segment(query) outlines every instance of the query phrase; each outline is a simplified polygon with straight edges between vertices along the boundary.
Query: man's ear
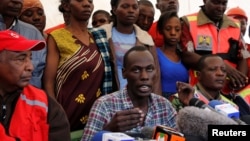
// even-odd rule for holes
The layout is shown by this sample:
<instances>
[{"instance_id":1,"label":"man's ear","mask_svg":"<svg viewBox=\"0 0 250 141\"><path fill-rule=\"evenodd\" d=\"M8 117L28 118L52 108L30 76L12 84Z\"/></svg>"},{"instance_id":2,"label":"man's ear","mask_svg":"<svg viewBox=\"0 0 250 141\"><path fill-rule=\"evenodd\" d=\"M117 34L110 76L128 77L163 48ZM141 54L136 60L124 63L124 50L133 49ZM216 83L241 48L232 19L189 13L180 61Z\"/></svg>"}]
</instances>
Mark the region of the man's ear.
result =
<instances>
[{"instance_id":1,"label":"man's ear","mask_svg":"<svg viewBox=\"0 0 250 141\"><path fill-rule=\"evenodd\" d=\"M122 69L122 74L124 79L126 79L126 71L123 67Z\"/></svg>"},{"instance_id":2,"label":"man's ear","mask_svg":"<svg viewBox=\"0 0 250 141\"><path fill-rule=\"evenodd\" d=\"M198 80L200 80L201 74L201 72L199 71L195 71L195 75L196 75Z\"/></svg>"}]
</instances>

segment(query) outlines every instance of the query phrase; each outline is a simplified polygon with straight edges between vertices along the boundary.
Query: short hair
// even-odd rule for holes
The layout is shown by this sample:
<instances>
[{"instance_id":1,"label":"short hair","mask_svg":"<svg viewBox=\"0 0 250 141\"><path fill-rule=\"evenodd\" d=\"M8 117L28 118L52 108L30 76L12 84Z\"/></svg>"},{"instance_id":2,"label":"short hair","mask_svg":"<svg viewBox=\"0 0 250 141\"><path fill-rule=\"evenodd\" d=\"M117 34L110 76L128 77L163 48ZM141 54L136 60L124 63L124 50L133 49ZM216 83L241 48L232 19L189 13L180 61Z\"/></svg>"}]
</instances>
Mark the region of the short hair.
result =
<instances>
[{"instance_id":1,"label":"short hair","mask_svg":"<svg viewBox=\"0 0 250 141\"><path fill-rule=\"evenodd\" d=\"M214 57L221 57L216 54L208 54L206 55L202 55L197 64L197 71L201 71L205 66L205 61L207 58Z\"/></svg>"},{"instance_id":2,"label":"short hair","mask_svg":"<svg viewBox=\"0 0 250 141\"><path fill-rule=\"evenodd\" d=\"M150 52L150 53L153 57L152 53L147 49L149 48L147 48L144 46L135 46L131 48L125 53L125 54L123 58L123 68L126 68L127 63L128 59L128 55L132 52L135 51L142 51L140 52L145 51L146 51Z\"/></svg>"},{"instance_id":3,"label":"short hair","mask_svg":"<svg viewBox=\"0 0 250 141\"><path fill-rule=\"evenodd\" d=\"M99 9L101 10L96 10L93 14L92 16L94 16L98 14L104 14L107 18L109 21L110 23L111 19L111 14L108 12L104 10Z\"/></svg>"},{"instance_id":4,"label":"short hair","mask_svg":"<svg viewBox=\"0 0 250 141\"><path fill-rule=\"evenodd\" d=\"M147 0L139 0L138 3L140 5L145 5L150 7L154 7L151 1Z\"/></svg>"},{"instance_id":5,"label":"short hair","mask_svg":"<svg viewBox=\"0 0 250 141\"><path fill-rule=\"evenodd\" d=\"M157 30L161 35L162 33L163 28L164 30L164 26L167 21L173 17L175 17L179 18L177 12L173 10L169 11L167 11L163 12L159 18L157 25Z\"/></svg>"}]
</instances>

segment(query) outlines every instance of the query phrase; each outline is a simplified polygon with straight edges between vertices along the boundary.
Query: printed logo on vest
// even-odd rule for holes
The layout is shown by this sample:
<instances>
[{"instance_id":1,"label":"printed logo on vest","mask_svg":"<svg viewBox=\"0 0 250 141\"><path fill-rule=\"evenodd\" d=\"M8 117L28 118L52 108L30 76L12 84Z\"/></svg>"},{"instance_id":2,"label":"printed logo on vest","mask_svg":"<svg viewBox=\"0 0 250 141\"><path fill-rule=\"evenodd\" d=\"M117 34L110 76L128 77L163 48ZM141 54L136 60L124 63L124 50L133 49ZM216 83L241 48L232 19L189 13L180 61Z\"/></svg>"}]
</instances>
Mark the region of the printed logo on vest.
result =
<instances>
[{"instance_id":1,"label":"printed logo on vest","mask_svg":"<svg viewBox=\"0 0 250 141\"><path fill-rule=\"evenodd\" d=\"M198 35L197 38L198 41L196 42L198 43L197 46L196 50L203 51L212 51L212 37L211 36L203 35Z\"/></svg>"}]
</instances>

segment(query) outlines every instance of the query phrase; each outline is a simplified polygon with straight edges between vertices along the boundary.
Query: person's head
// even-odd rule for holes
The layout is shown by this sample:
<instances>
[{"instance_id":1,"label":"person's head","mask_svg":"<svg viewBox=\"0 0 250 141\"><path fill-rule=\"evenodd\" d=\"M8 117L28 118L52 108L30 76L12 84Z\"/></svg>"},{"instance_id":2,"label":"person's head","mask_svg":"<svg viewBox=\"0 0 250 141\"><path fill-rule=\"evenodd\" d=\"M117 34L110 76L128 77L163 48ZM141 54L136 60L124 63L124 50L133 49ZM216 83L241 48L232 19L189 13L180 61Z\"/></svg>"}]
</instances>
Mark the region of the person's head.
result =
<instances>
[{"instance_id":1,"label":"person's head","mask_svg":"<svg viewBox=\"0 0 250 141\"><path fill-rule=\"evenodd\" d=\"M245 11L241 8L239 7L236 7L232 8L227 11L226 15L235 19L239 20L241 28L241 33L244 35L246 31L248 18Z\"/></svg>"},{"instance_id":2,"label":"person's head","mask_svg":"<svg viewBox=\"0 0 250 141\"><path fill-rule=\"evenodd\" d=\"M139 6L139 16L136 22L137 25L142 29L146 31L148 31L153 23L154 21L155 10L153 4L148 0L141 0L138 2Z\"/></svg>"},{"instance_id":3,"label":"person's head","mask_svg":"<svg viewBox=\"0 0 250 141\"><path fill-rule=\"evenodd\" d=\"M135 97L142 97L149 96L150 94L153 90L153 83L155 82L156 74L156 70L155 61L153 56L149 50L146 47L142 46L136 46L134 47L133 47L125 53L124 58L123 69L122 73L124 78L127 79L127 86L129 95L131 95Z\"/></svg>"},{"instance_id":4,"label":"person's head","mask_svg":"<svg viewBox=\"0 0 250 141\"><path fill-rule=\"evenodd\" d=\"M224 13L226 10L228 2L228 0L203 0L204 4L204 9L203 9L205 13L212 21L216 22L220 21L223 17Z\"/></svg>"},{"instance_id":5,"label":"person's head","mask_svg":"<svg viewBox=\"0 0 250 141\"><path fill-rule=\"evenodd\" d=\"M58 7L59 12L61 12L63 16L63 19L66 25L69 23L69 16L70 16L69 12L67 12L64 8L65 1L63 0L62 0L59 6Z\"/></svg>"},{"instance_id":6,"label":"person's head","mask_svg":"<svg viewBox=\"0 0 250 141\"><path fill-rule=\"evenodd\" d=\"M114 23L114 27L115 26L118 24L120 24L126 26L132 26L137 20L139 14L139 10L138 1L136 0L111 0L111 7L112 19Z\"/></svg>"},{"instance_id":7,"label":"person's head","mask_svg":"<svg viewBox=\"0 0 250 141\"><path fill-rule=\"evenodd\" d=\"M16 17L20 14L23 2L23 0L0 0L0 14L4 15L5 16L12 17Z\"/></svg>"},{"instance_id":8,"label":"person's head","mask_svg":"<svg viewBox=\"0 0 250 141\"><path fill-rule=\"evenodd\" d=\"M94 8L93 0L61 0L61 3L62 7L58 10L63 9L68 15L67 15L69 19L68 23L70 23L70 19L76 19L74 20L79 21L85 22L87 23L90 18ZM66 23L68 22L66 21L65 21Z\"/></svg>"},{"instance_id":9,"label":"person's head","mask_svg":"<svg viewBox=\"0 0 250 141\"><path fill-rule=\"evenodd\" d=\"M31 78L33 69L34 69L31 60L31 50L39 50L45 47L45 43L44 41L34 40L29 40L22 36L14 32L9 30L4 30L6 31L0 31L0 43L1 41L0 48L0 90L1 94L15 91L16 90L24 87L28 85Z\"/></svg>"},{"instance_id":10,"label":"person's head","mask_svg":"<svg viewBox=\"0 0 250 141\"><path fill-rule=\"evenodd\" d=\"M20 13L19 19L25 22L34 25L42 34L46 24L46 17L45 15L43 6L40 0L23 0L23 5L22 9Z\"/></svg>"},{"instance_id":11,"label":"person's head","mask_svg":"<svg viewBox=\"0 0 250 141\"><path fill-rule=\"evenodd\" d=\"M156 8L160 10L161 14L162 13L166 11L171 11L173 10L177 12L178 14L179 10L179 1L177 0L157 0L156 3Z\"/></svg>"},{"instance_id":12,"label":"person's head","mask_svg":"<svg viewBox=\"0 0 250 141\"><path fill-rule=\"evenodd\" d=\"M180 39L181 33L181 22L178 16L176 11L165 11L167 12L163 12L160 17L157 24L157 29L160 34L163 35L164 41L166 45L171 46L176 46L178 43Z\"/></svg>"},{"instance_id":13,"label":"person's head","mask_svg":"<svg viewBox=\"0 0 250 141\"><path fill-rule=\"evenodd\" d=\"M222 58L216 55L205 55L201 57L197 65L197 77L199 82L206 90L215 91L220 91L223 87L225 83L226 79L226 74L227 76L226 70L226 66Z\"/></svg>"},{"instance_id":14,"label":"person's head","mask_svg":"<svg viewBox=\"0 0 250 141\"><path fill-rule=\"evenodd\" d=\"M104 10L98 10L94 12L92 16L92 26L94 27L98 27L104 24L107 24L111 22L111 17L110 13Z\"/></svg>"}]
</instances>

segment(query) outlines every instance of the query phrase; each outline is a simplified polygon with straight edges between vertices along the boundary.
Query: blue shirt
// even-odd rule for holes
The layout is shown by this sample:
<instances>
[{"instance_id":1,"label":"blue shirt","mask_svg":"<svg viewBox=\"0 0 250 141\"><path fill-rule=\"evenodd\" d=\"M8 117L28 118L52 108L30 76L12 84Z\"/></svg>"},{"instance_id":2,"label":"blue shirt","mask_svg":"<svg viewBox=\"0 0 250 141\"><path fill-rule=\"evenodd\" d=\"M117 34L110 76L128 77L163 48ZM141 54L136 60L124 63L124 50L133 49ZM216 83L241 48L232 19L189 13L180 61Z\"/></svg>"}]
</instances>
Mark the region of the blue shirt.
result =
<instances>
[{"instance_id":1,"label":"blue shirt","mask_svg":"<svg viewBox=\"0 0 250 141\"><path fill-rule=\"evenodd\" d=\"M162 52L160 48L157 48L157 53L160 66L161 74L161 80L162 90L163 94L167 94L167 97L177 92L176 85L176 83L177 81L188 82L189 76L188 70L183 64L181 61L175 62L172 61L168 59L166 55Z\"/></svg>"}]
</instances>

